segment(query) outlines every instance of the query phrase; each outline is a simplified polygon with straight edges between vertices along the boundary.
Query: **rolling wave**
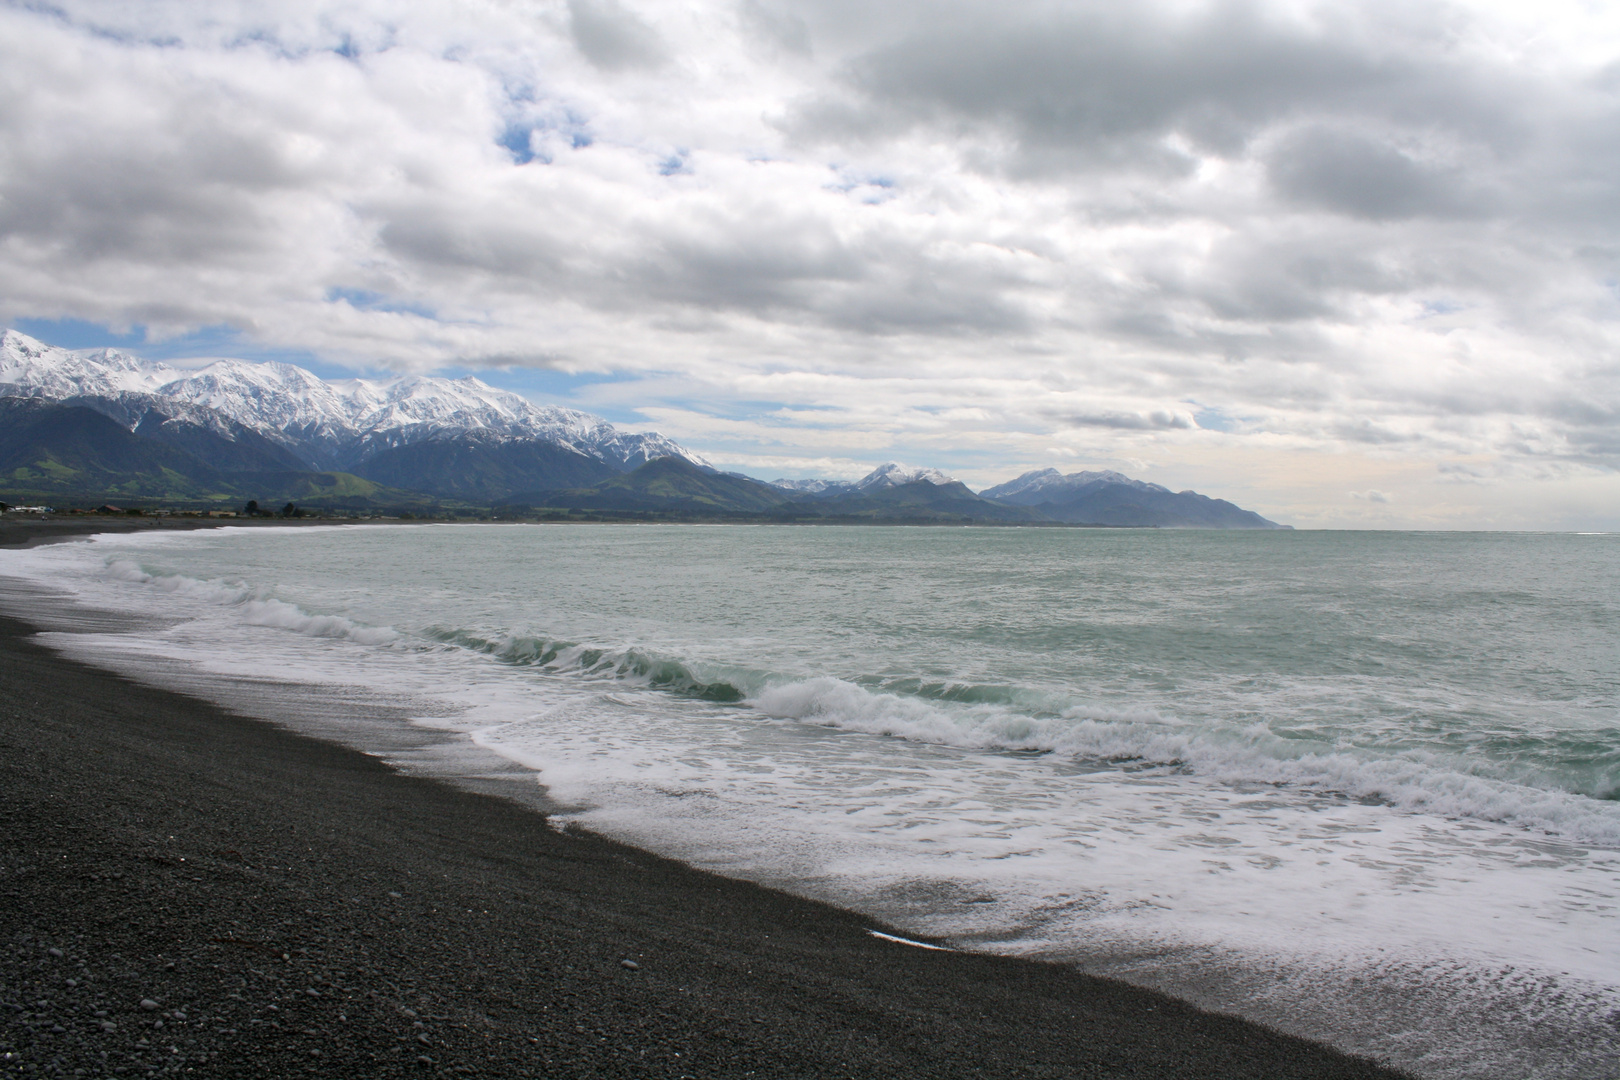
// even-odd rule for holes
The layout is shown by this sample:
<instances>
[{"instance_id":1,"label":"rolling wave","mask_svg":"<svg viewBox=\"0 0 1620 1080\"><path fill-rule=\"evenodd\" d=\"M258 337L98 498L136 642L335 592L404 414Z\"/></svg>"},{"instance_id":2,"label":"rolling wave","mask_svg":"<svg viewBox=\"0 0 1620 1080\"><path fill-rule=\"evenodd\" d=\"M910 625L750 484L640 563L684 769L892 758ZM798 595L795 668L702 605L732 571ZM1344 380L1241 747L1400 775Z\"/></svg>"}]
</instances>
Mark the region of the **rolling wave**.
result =
<instances>
[{"instance_id":1,"label":"rolling wave","mask_svg":"<svg viewBox=\"0 0 1620 1080\"><path fill-rule=\"evenodd\" d=\"M1374 753L1277 735L1262 724L1232 729L1192 723L1150 708L1110 709L1062 702L1052 695L1015 686L890 677L852 681L822 674L804 679L735 667L705 676L701 666L638 647L610 647L543 636L432 626L408 634L393 627L368 625L342 615L311 612L255 586L151 571L122 558L106 565L109 576L234 610L244 622L320 638L346 639L367 646L437 645L483 655L503 664L592 679L606 679L683 698L745 707L764 717L966 749L1052 753L1101 767L1125 765L1177 769L1228 785L1288 787L1356 799L1372 799L1407 811L1512 824L1587 844L1620 848L1620 803L1589 793L1483 774L1490 764L1421 751Z\"/></svg>"}]
</instances>

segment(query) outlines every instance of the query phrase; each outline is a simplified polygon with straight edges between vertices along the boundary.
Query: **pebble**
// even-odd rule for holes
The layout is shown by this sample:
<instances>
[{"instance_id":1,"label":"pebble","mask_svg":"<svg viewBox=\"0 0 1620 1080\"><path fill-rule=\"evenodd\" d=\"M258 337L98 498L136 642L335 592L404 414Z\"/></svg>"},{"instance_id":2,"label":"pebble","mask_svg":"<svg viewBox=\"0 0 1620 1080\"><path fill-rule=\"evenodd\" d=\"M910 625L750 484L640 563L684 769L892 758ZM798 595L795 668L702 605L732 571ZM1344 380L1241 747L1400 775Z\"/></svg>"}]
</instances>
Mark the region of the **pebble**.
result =
<instances>
[{"instance_id":1,"label":"pebble","mask_svg":"<svg viewBox=\"0 0 1620 1080\"><path fill-rule=\"evenodd\" d=\"M53 947L46 950L49 956L60 958L65 955L61 949Z\"/></svg>"},{"instance_id":2,"label":"pebble","mask_svg":"<svg viewBox=\"0 0 1620 1080\"><path fill-rule=\"evenodd\" d=\"M433 1065L433 1059L426 1055L419 1055L416 1060L417 1063L423 1065Z\"/></svg>"},{"instance_id":3,"label":"pebble","mask_svg":"<svg viewBox=\"0 0 1620 1080\"><path fill-rule=\"evenodd\" d=\"M637 962L629 959L621 959L620 964L623 967L630 970L639 970L640 966Z\"/></svg>"},{"instance_id":4,"label":"pebble","mask_svg":"<svg viewBox=\"0 0 1620 1080\"><path fill-rule=\"evenodd\" d=\"M156 1011L159 1007L157 1002L149 998L144 998L139 1002L141 1009L148 1011Z\"/></svg>"},{"instance_id":5,"label":"pebble","mask_svg":"<svg viewBox=\"0 0 1620 1080\"><path fill-rule=\"evenodd\" d=\"M313 988L307 988L305 992L308 996L315 997L321 997L319 991Z\"/></svg>"}]
</instances>

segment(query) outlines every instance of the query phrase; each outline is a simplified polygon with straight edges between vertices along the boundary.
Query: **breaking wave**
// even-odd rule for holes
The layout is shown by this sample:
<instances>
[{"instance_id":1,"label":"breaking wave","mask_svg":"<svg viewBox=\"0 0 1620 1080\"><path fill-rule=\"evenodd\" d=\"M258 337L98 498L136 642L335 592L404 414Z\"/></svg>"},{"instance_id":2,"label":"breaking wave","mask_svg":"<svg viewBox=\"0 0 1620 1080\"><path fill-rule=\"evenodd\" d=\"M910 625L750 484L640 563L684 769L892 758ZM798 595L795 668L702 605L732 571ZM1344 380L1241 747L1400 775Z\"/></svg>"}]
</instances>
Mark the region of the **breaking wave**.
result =
<instances>
[{"instance_id":1,"label":"breaking wave","mask_svg":"<svg viewBox=\"0 0 1620 1080\"><path fill-rule=\"evenodd\" d=\"M130 560L113 560L106 568L110 576L234 610L245 623L374 646L437 645L482 655L504 664L581 678L604 679L685 698L748 708L768 718L975 750L1049 753L1102 767L1174 768L1224 784L1288 787L1356 799L1373 800L1412 812L1506 823L1588 844L1620 848L1620 801L1483 774L1490 765L1419 751L1379 754L1277 735L1262 724L1226 729L1191 723L1150 708L1108 709L1073 703L1018 687L897 678L871 679L868 686L826 675L792 680L769 672L695 664L637 647L615 648L548 637L432 626L415 634L310 611L249 585L147 571Z\"/></svg>"},{"instance_id":2,"label":"breaking wave","mask_svg":"<svg viewBox=\"0 0 1620 1080\"><path fill-rule=\"evenodd\" d=\"M1110 710L1076 705L1044 718L993 706L946 710L926 700L872 691L829 676L770 686L746 701L765 715L873 734L974 749L1040 751L1098 763L1176 768L1226 784L1300 787L1356 799L1372 799L1407 811L1506 823L1605 847L1620 847L1620 804L1565 790L1536 787L1471 772L1465 764L1419 751L1391 756L1333 749L1319 743L1280 737L1260 723L1238 730L1202 729L1149 709Z\"/></svg>"},{"instance_id":3,"label":"breaking wave","mask_svg":"<svg viewBox=\"0 0 1620 1080\"><path fill-rule=\"evenodd\" d=\"M130 560L114 560L108 564L107 574L118 580L149 585L162 591L222 607L234 608L245 623L290 631L312 637L349 639L365 645L382 645L398 641L401 635L393 628L367 625L340 615L312 613L294 604L276 598L266 589L216 580L202 580L178 574L151 573Z\"/></svg>"}]
</instances>

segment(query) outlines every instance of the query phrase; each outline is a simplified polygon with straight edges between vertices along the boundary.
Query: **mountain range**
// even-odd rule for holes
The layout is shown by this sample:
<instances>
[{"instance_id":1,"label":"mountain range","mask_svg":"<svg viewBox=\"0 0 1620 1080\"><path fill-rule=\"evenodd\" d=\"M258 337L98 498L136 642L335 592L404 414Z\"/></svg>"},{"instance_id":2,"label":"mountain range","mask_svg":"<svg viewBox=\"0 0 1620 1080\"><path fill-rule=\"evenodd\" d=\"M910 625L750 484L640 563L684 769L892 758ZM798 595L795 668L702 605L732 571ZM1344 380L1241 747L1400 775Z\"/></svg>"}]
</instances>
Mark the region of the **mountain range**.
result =
<instances>
[{"instance_id":1,"label":"mountain range","mask_svg":"<svg viewBox=\"0 0 1620 1080\"><path fill-rule=\"evenodd\" d=\"M585 412L534 403L471 378L407 376L384 380L326 380L292 364L225 359L189 372L112 349L69 351L9 330L0 335L0 491L12 498L141 500L221 506L246 498L337 509L524 508L606 513L763 518L782 521L972 522L1226 528L1278 528L1274 523L1226 502L1131 479L1117 473L1037 471L977 494L940 471L887 463L858 481L784 479L769 483L717 470L702 457L658 433L630 433Z\"/></svg>"}]
</instances>

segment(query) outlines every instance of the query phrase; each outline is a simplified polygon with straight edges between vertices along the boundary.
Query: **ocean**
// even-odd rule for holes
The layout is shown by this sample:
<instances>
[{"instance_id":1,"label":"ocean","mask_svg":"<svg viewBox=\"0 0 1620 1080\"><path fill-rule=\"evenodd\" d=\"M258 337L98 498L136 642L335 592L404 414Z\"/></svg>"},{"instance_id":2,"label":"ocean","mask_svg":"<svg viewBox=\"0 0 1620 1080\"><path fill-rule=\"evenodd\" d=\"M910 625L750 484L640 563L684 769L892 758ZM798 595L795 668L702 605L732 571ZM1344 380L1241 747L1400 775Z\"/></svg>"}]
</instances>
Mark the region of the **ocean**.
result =
<instances>
[{"instance_id":1,"label":"ocean","mask_svg":"<svg viewBox=\"0 0 1620 1080\"><path fill-rule=\"evenodd\" d=\"M347 743L408 768L550 800L557 826L579 825L706 868L833 902L950 946L1051 959L1152 987L1435 1077L1610 1077L1620 1074L1620 535L1177 531L985 528L404 524L117 535L0 554L9 605L34 608L48 644L71 656Z\"/></svg>"}]
</instances>

